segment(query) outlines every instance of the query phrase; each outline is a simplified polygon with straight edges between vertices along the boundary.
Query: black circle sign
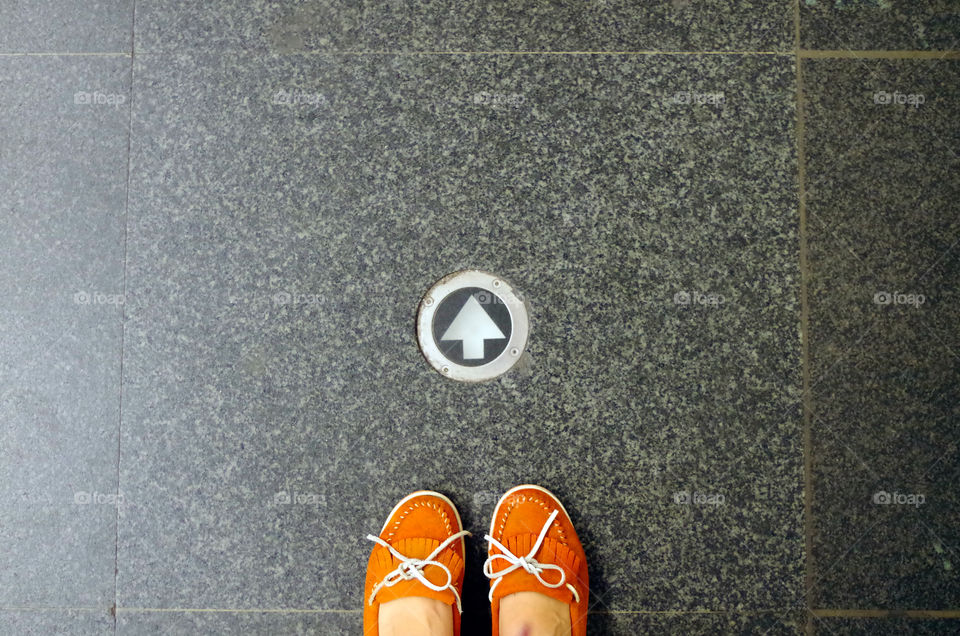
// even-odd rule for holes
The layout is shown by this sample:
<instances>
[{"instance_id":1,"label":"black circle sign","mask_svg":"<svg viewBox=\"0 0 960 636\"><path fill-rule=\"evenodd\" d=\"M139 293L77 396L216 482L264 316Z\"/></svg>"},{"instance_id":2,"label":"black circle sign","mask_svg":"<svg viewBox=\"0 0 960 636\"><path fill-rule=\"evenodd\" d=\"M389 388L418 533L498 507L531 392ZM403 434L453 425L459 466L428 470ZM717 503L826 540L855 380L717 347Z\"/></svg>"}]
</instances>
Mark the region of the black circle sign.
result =
<instances>
[{"instance_id":1,"label":"black circle sign","mask_svg":"<svg viewBox=\"0 0 960 636\"><path fill-rule=\"evenodd\" d=\"M488 290L478 287L466 287L451 292L439 304L434 315L432 326L432 334L437 347L444 356L455 364L472 367L484 365L498 358L505 350L512 333L512 321L509 309L502 298Z\"/></svg>"}]
</instances>

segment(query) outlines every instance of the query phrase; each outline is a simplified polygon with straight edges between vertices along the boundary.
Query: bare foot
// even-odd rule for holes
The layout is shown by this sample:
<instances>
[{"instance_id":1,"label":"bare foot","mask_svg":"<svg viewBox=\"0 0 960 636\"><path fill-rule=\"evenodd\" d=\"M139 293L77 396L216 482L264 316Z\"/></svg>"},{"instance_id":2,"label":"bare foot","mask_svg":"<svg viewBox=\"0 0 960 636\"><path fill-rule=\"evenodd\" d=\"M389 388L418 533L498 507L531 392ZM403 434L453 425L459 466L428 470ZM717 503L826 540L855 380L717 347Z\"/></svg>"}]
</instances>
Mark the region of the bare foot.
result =
<instances>
[{"instance_id":1,"label":"bare foot","mask_svg":"<svg viewBox=\"0 0 960 636\"><path fill-rule=\"evenodd\" d=\"M379 636L453 636L453 620L451 606L438 600L416 596L410 596L382 603L379 609Z\"/></svg>"},{"instance_id":2,"label":"bare foot","mask_svg":"<svg viewBox=\"0 0 960 636\"><path fill-rule=\"evenodd\" d=\"M570 605L536 592L519 592L503 597L500 601L500 636L570 636L572 629L571 624Z\"/></svg>"}]
</instances>

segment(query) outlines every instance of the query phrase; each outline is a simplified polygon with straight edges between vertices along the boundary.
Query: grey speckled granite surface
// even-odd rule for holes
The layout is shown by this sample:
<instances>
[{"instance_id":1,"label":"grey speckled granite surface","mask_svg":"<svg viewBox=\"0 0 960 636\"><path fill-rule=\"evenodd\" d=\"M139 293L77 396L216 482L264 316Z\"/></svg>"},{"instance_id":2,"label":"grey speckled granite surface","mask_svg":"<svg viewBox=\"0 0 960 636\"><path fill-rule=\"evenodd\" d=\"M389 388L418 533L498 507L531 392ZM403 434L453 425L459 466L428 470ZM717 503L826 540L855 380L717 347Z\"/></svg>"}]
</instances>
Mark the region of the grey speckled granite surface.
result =
<instances>
[{"instance_id":1,"label":"grey speckled granite surface","mask_svg":"<svg viewBox=\"0 0 960 636\"><path fill-rule=\"evenodd\" d=\"M960 588L957 578L960 506L957 490L960 468L956 424L960 409L960 297L960 217L956 214L960 191L960 129L957 104L960 99L960 62L931 62L903 61L812 61L804 64L810 109L807 130L811 269L811 365L814 388L815 565L819 583L815 599L818 607L957 609ZM917 505L874 504L876 493L925 496ZM925 96L918 105L874 103L879 92Z\"/></svg>"},{"instance_id":2,"label":"grey speckled granite surface","mask_svg":"<svg viewBox=\"0 0 960 636\"><path fill-rule=\"evenodd\" d=\"M243 634L253 636L335 634L359 634L362 630L362 614L359 610L347 612L280 614L276 613L188 612L155 612L121 611L117 621L117 634ZM588 633L592 636L614 634L764 634L768 636L798 636L803 633L803 613L794 611L785 613L671 615L649 614L595 614L591 616ZM468 614L464 616L464 623L474 622ZM473 627L465 625L464 633L469 632Z\"/></svg>"},{"instance_id":3,"label":"grey speckled granite surface","mask_svg":"<svg viewBox=\"0 0 960 636\"><path fill-rule=\"evenodd\" d=\"M271 636L280 633L287 635L326 634L359 634L362 630L362 616L359 610L350 612L283 614L272 613L190 612L120 612L117 623L117 633L122 634L242 634ZM648 614L595 614L591 616L588 632L591 636L601 636L609 634L763 634L770 636L798 636L803 633L803 617L801 612L794 611L785 613L672 615ZM472 622L468 613L464 618L465 623ZM465 625L464 633L469 632L473 627Z\"/></svg>"},{"instance_id":4,"label":"grey speckled granite surface","mask_svg":"<svg viewBox=\"0 0 960 636\"><path fill-rule=\"evenodd\" d=\"M130 52L133 29L133 14L134 0L102 0L80 3L67 0L6 0L0 4L0 53L34 53L38 52L77 53Z\"/></svg>"},{"instance_id":5,"label":"grey speckled granite surface","mask_svg":"<svg viewBox=\"0 0 960 636\"><path fill-rule=\"evenodd\" d=\"M691 634L736 635L759 634L766 636L799 636L803 634L804 612L787 610L752 614L726 614L722 613L673 615L669 614L629 613L619 613L607 615L592 615L587 632L592 636L603 636L609 634Z\"/></svg>"},{"instance_id":6,"label":"grey speckled granite surface","mask_svg":"<svg viewBox=\"0 0 960 636\"><path fill-rule=\"evenodd\" d=\"M134 635L155 634L170 636L205 634L242 634L246 636L307 636L341 634L361 634L363 630L362 613L358 610L349 612L311 613L237 612L156 612L120 611L117 620L117 633Z\"/></svg>"},{"instance_id":7,"label":"grey speckled granite surface","mask_svg":"<svg viewBox=\"0 0 960 636\"><path fill-rule=\"evenodd\" d=\"M321 1L291 2L236 0L186 5L175 0L154 0L137 5L136 44L138 52L228 51L247 50L263 53L293 53L309 51L369 50L390 51L458 50L462 51L547 50L765 50L790 51L793 47L793 4L787 1L761 2L750 0L659 0L643 2L628 0L601 0L590 2L563 0L547 3L531 0L490 0L480 3L412 0L385 0L370 3Z\"/></svg>"},{"instance_id":8,"label":"grey speckled granite surface","mask_svg":"<svg viewBox=\"0 0 960 636\"><path fill-rule=\"evenodd\" d=\"M378 527L396 500L414 488L439 488L460 505L467 527L480 532L499 492L528 480L553 488L570 509L590 551L596 609L770 609L798 603L802 575L799 358L792 60L776 57L468 57L324 56L244 58L199 55L137 59L132 161L121 483L129 503L121 509L118 592L121 607L358 607L367 546L360 537ZM414 339L415 302L436 278L467 265L500 273L528 295L533 307L532 368L492 383L471 387L446 381L423 362ZM474 539L468 608L484 613L478 541ZM723 505L675 503L682 492L724 497ZM687 104L689 94L725 94L723 104ZM311 504L277 504L280 492L304 494Z\"/></svg>"},{"instance_id":9,"label":"grey speckled granite surface","mask_svg":"<svg viewBox=\"0 0 960 636\"><path fill-rule=\"evenodd\" d=\"M110 95L128 95L129 60L83 58L0 58L0 140L0 361L0 607L110 605L113 600L116 508L92 500L116 492L121 322L117 294L122 291L123 233L128 107L74 102L76 93L95 91ZM83 504L83 492L91 497L91 504Z\"/></svg>"},{"instance_id":10,"label":"grey speckled granite surface","mask_svg":"<svg viewBox=\"0 0 960 636\"><path fill-rule=\"evenodd\" d=\"M114 621L112 616L103 608L94 610L71 610L51 609L26 611L18 610L0 609L0 630L5 634L20 636L106 636L114 634Z\"/></svg>"},{"instance_id":11,"label":"grey speckled granite surface","mask_svg":"<svg viewBox=\"0 0 960 636\"><path fill-rule=\"evenodd\" d=\"M803 47L810 49L956 50L960 45L960 3L943 0L800 0L801 36Z\"/></svg>"},{"instance_id":12,"label":"grey speckled granite surface","mask_svg":"<svg viewBox=\"0 0 960 636\"><path fill-rule=\"evenodd\" d=\"M960 633L960 620L954 619L936 619L902 618L825 618L817 619L816 623L821 633L834 634L838 636L900 636L904 634L909 634L913 636L941 636Z\"/></svg>"},{"instance_id":13,"label":"grey speckled granite surface","mask_svg":"<svg viewBox=\"0 0 960 636\"><path fill-rule=\"evenodd\" d=\"M190 612L155 612L121 611L117 621L117 634L243 634L253 636L335 634L359 634L362 630L362 614L359 610L348 612L280 614L276 613ZM613 634L762 634L769 636L798 636L803 633L803 617L800 611L757 614L705 614L683 615L641 614L624 613L591 615L588 630L589 636L602 636ZM489 624L471 617L469 613L464 615L464 633L489 633Z\"/></svg>"}]
</instances>

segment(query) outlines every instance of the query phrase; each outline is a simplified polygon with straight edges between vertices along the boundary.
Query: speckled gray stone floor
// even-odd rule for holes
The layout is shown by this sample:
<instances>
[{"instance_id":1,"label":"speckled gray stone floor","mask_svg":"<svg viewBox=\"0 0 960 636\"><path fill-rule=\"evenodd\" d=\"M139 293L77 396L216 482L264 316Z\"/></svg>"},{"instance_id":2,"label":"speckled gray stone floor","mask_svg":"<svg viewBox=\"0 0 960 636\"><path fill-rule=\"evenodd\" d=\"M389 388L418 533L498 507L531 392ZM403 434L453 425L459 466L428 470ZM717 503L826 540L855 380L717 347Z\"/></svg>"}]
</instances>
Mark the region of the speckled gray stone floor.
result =
<instances>
[{"instance_id":1,"label":"speckled gray stone floor","mask_svg":"<svg viewBox=\"0 0 960 636\"><path fill-rule=\"evenodd\" d=\"M747 0L670 0L638 3L630 0L602 0L587 3L565 0L546 3L535 0L491 0L470 5L454 0L381 0L377 2L289 2L237 0L186 5L176 0L156 0L138 5L136 45L138 53L201 51L243 51L263 53L292 53L353 50L424 51L530 51L617 51L646 49L669 50L790 50L793 45L793 6L788 2L754 2Z\"/></svg>"},{"instance_id":2,"label":"speckled gray stone floor","mask_svg":"<svg viewBox=\"0 0 960 636\"><path fill-rule=\"evenodd\" d=\"M499 493L525 480L549 486L566 502L589 552L592 585L591 634L955 633L960 630L958 498L960 216L960 61L950 58L959 14L949 3L741 1L432 3L183 2L116 0L82 11L62 1L0 6L0 477L0 634L359 634L365 541L399 497L418 487L451 495L471 531L464 635L489 633L480 539ZM524 292L533 307L529 365L489 384L463 385L444 380L421 359L414 336L415 303L433 281L464 266L496 271ZM920 49L927 59L840 59L848 49ZM840 50L827 60L796 52L796 25L802 48Z\"/></svg>"},{"instance_id":3,"label":"speckled gray stone floor","mask_svg":"<svg viewBox=\"0 0 960 636\"><path fill-rule=\"evenodd\" d=\"M0 297L0 462L0 607L31 605L69 607L113 604L117 509L102 505L84 505L85 497L116 492L122 314L116 301L122 289L128 105L75 104L77 93L129 94L129 62L119 58L0 57L0 98L4 115L0 120L2 175L0 179Z\"/></svg>"},{"instance_id":4,"label":"speckled gray stone floor","mask_svg":"<svg viewBox=\"0 0 960 636\"><path fill-rule=\"evenodd\" d=\"M905 634L910 634L916 636L938 636L957 633L953 623L934 619L894 617L882 620L867 618L817 618L817 624L823 633L832 634L839 636L893 636Z\"/></svg>"},{"instance_id":5,"label":"speckled gray stone floor","mask_svg":"<svg viewBox=\"0 0 960 636\"><path fill-rule=\"evenodd\" d=\"M0 626L5 634L21 636L48 636L52 634L106 634L114 632L114 617L102 606L83 609L58 609L42 608L0 609Z\"/></svg>"},{"instance_id":6,"label":"speckled gray stone floor","mask_svg":"<svg viewBox=\"0 0 960 636\"><path fill-rule=\"evenodd\" d=\"M791 137L793 71L788 60L772 57L649 60L645 58L314 56L231 60L206 54L137 65L126 318L121 480L130 503L121 510L120 604L136 606L352 606L363 577L356 540L406 492L428 482L462 503L478 532L491 506L470 506L477 493L496 493L524 480L549 485L589 522L600 608L704 609L704 593L726 607L780 607L789 603L801 580L799 352ZM421 361L412 333L412 300L445 272L470 265L501 273L524 291L534 307L530 373L477 387L446 382ZM664 103L679 90L711 91L720 84L728 97L722 110ZM685 489L723 494L731 505L703 510L675 505L672 495ZM324 503L308 508L268 506L275 492L318 492ZM273 105L271 97L285 86L324 97L318 106ZM523 94L523 104L501 108L471 102L477 90ZM678 306L673 296L683 290L723 296L719 306ZM318 300L278 305L273 298L283 291ZM301 558L304 554L351 555L328 565ZM376 496L341 501L362 483ZM758 501L759 485L769 486L779 505ZM695 534L676 535L690 522L701 527ZM643 531L624 533L641 515ZM191 542L212 532L219 540Z\"/></svg>"},{"instance_id":7,"label":"speckled gray stone floor","mask_svg":"<svg viewBox=\"0 0 960 636\"><path fill-rule=\"evenodd\" d=\"M960 4L948 1L933 0L800 0L802 45L809 49L828 49L939 50L947 51L956 49L960 43Z\"/></svg>"},{"instance_id":8,"label":"speckled gray stone floor","mask_svg":"<svg viewBox=\"0 0 960 636\"><path fill-rule=\"evenodd\" d=\"M960 592L957 575L960 509L960 470L956 426L960 408L960 251L959 178L960 127L955 126L960 89L960 62L813 60L805 64L809 109L807 142L811 263L811 330L816 487L814 556L822 576L815 593L818 607L956 608ZM886 103L875 95L896 92L925 96L922 105ZM876 505L874 497L913 496L917 503ZM859 548L846 554L853 540Z\"/></svg>"}]
</instances>

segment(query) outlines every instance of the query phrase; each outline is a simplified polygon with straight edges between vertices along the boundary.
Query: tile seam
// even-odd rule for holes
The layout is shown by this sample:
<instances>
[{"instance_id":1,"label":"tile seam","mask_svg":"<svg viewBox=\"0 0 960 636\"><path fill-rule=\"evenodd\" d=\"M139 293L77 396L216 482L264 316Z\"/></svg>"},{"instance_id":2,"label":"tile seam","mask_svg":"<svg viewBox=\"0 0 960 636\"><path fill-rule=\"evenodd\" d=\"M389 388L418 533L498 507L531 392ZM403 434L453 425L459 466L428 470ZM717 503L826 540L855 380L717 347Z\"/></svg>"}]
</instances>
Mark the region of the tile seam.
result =
<instances>
[{"instance_id":1,"label":"tile seam","mask_svg":"<svg viewBox=\"0 0 960 636\"><path fill-rule=\"evenodd\" d=\"M803 59L910 59L927 60L960 59L960 50L849 50L801 49L788 51L710 50L653 50L567 51L517 51L501 50L479 51L459 50L442 51L363 50L351 51L306 51L297 53L279 54L257 51L252 54L284 57L311 56L387 55L404 56L509 55L524 56L550 55L593 56L763 56L799 57ZM132 58L133 54L129 52L0 52L0 57L123 57ZM152 57L157 56L165 57L218 52L198 49L183 52L141 51L142 56ZM232 52L236 57L238 52Z\"/></svg>"}]
</instances>

